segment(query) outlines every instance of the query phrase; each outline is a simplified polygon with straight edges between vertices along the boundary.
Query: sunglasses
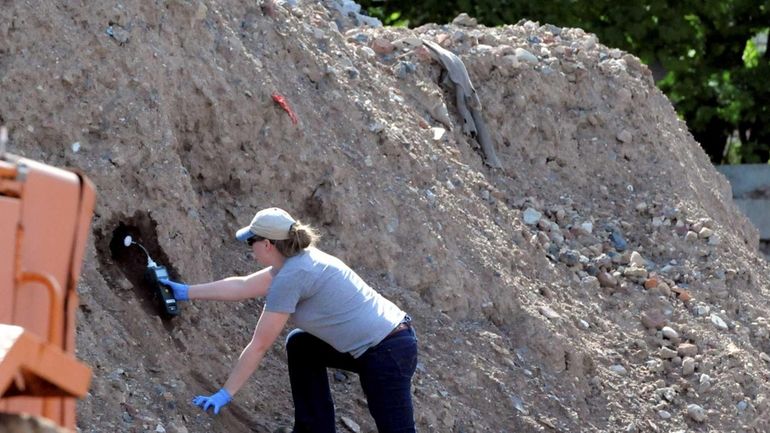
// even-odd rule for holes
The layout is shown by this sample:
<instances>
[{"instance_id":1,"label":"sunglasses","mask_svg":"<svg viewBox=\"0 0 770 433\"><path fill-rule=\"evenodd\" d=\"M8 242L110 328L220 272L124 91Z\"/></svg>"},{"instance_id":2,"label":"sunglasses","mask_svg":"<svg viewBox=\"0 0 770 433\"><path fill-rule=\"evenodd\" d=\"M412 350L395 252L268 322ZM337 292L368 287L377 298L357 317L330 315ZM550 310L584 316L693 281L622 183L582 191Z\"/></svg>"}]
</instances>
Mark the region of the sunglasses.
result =
<instances>
[{"instance_id":1,"label":"sunglasses","mask_svg":"<svg viewBox=\"0 0 770 433\"><path fill-rule=\"evenodd\" d=\"M253 246L254 243L259 242L265 240L265 238L258 236L254 236L250 238L245 242L247 243L249 247Z\"/></svg>"}]
</instances>

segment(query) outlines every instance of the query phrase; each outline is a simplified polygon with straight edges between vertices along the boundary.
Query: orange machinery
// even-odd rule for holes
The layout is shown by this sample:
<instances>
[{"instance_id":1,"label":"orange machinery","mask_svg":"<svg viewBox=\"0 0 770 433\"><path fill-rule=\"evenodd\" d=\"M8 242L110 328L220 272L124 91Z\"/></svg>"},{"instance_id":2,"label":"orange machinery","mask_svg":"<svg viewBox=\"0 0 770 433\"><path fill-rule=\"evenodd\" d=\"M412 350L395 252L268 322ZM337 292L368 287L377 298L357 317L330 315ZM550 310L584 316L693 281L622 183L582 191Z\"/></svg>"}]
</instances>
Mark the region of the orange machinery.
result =
<instances>
[{"instance_id":1,"label":"orange machinery","mask_svg":"<svg viewBox=\"0 0 770 433\"><path fill-rule=\"evenodd\" d=\"M91 378L91 369L75 358L76 311L78 306L77 284L95 201L94 185L84 176L3 152L3 130L0 134L0 413L24 413L49 419L60 426L71 430L75 428L75 398L82 397L87 393Z\"/></svg>"}]
</instances>

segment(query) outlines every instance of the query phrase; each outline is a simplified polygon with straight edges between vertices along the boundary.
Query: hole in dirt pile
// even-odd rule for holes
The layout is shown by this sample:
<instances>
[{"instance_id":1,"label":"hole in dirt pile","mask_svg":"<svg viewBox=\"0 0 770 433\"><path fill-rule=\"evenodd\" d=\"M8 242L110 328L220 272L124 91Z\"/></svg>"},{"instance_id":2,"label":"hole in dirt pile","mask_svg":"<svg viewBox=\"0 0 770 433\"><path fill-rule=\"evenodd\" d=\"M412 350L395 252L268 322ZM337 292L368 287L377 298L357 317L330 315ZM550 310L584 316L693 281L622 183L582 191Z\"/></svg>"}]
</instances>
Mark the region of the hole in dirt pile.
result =
<instances>
[{"instance_id":1,"label":"hole in dirt pile","mask_svg":"<svg viewBox=\"0 0 770 433\"><path fill-rule=\"evenodd\" d=\"M118 216L106 226L115 228L110 232L105 233L99 232L95 233L98 256L102 274L109 284L117 290L125 284L120 284L120 280L124 279L129 281L132 288L130 295L138 299L141 307L148 316L160 316L165 328L170 332L173 327L170 319L161 313L159 296L155 288L147 279L146 274L148 262L147 255L142 248L134 244L126 247L124 243L126 236L131 236L132 241L142 245L152 259L157 265L165 267L171 280L177 276L176 270L171 267L168 257L162 250L157 241L156 223L147 213L137 212L131 217Z\"/></svg>"}]
</instances>

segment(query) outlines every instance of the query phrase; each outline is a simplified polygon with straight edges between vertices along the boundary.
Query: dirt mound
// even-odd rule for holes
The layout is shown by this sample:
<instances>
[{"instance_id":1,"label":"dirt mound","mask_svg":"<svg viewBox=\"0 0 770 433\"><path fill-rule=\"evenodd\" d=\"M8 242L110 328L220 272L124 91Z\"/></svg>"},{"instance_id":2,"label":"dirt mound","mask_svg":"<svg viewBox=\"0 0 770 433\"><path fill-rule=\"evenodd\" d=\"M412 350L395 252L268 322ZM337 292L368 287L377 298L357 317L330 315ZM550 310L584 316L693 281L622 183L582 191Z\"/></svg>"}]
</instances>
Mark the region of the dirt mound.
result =
<instances>
[{"instance_id":1,"label":"dirt mound","mask_svg":"<svg viewBox=\"0 0 770 433\"><path fill-rule=\"evenodd\" d=\"M78 355L95 368L91 393L79 406L80 431L271 432L292 424L292 408L283 348L278 342L254 377L222 414L212 419L190 404L192 395L216 391L251 334L262 305L260 300L238 304L199 302L183 304L182 316L166 322L158 317L139 278L144 258L140 251L122 250L115 241L128 232L177 278L192 284L255 270L254 262L232 236L261 206L277 205L322 229L322 248L341 257L416 319L422 355L415 381L416 416L422 432L541 431L767 431L770 328L765 317L768 268L757 252L758 233L731 203L729 184L715 170L637 58L606 46L581 30L527 22L500 28L484 28L461 16L451 25L429 25L417 29L363 28L348 3L289 2L273 3L132 0L119 3L63 4L45 1L32 8L13 1L0 10L0 122L12 127L11 152L84 171L97 183L99 198L80 288ZM481 102L480 111L502 168L487 167L478 138L465 133L454 86L443 68L422 45L422 39L437 43L462 58ZM356 378L337 372L332 379L341 429L375 431ZM275 100L284 98L298 123Z\"/></svg>"}]
</instances>

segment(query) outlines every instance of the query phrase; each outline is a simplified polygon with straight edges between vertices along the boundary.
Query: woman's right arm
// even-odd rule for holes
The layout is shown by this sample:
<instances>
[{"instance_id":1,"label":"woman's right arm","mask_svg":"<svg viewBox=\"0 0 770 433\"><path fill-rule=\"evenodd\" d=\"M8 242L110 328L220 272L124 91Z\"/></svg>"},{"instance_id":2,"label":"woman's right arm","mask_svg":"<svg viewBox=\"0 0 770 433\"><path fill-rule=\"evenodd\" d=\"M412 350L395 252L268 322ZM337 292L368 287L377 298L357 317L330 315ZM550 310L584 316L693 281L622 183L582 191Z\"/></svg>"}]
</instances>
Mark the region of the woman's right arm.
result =
<instances>
[{"instance_id":1,"label":"woman's right arm","mask_svg":"<svg viewBox=\"0 0 770 433\"><path fill-rule=\"evenodd\" d=\"M221 280L203 284L189 285L188 295L190 300L198 299L207 300L217 300L234 301L266 296L272 281L272 267L268 267L252 274L245 276L239 276L226 278Z\"/></svg>"}]
</instances>

